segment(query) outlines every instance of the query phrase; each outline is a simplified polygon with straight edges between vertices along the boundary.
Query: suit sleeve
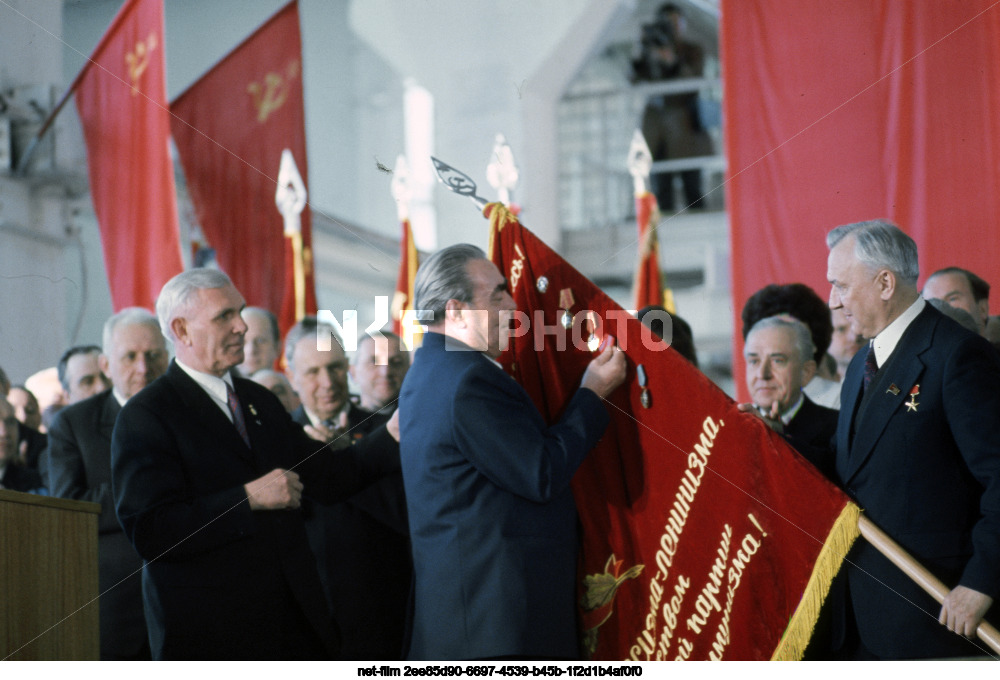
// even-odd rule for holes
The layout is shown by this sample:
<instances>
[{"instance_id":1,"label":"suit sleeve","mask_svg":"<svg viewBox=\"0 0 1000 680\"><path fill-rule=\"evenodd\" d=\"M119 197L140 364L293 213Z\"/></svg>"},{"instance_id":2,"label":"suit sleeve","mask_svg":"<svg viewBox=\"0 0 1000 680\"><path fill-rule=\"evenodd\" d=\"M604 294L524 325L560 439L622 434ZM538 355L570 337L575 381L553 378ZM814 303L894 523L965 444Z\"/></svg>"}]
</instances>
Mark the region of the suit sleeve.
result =
<instances>
[{"instance_id":1,"label":"suit sleeve","mask_svg":"<svg viewBox=\"0 0 1000 680\"><path fill-rule=\"evenodd\" d=\"M221 470L210 483L203 471L212 465L210 447L197 452L202 468L192 468L192 461L184 460L164 414L155 412L151 404L130 402L119 414L112 439L112 479L117 515L122 527L139 554L146 560L197 555L253 534L256 528L243 484L248 480Z\"/></svg>"},{"instance_id":2,"label":"suit sleeve","mask_svg":"<svg viewBox=\"0 0 1000 680\"><path fill-rule=\"evenodd\" d=\"M302 469L304 494L322 503L333 503L342 501L365 488L400 469L399 445L383 425L350 446L333 450L305 434L302 426L287 418L290 439L296 442L295 446L301 461L297 469Z\"/></svg>"},{"instance_id":3,"label":"suit sleeve","mask_svg":"<svg viewBox=\"0 0 1000 680\"><path fill-rule=\"evenodd\" d=\"M993 348L980 338L972 336L948 356L944 376L943 397L948 423L962 456L975 479L983 489L979 504L980 518L972 530L973 555L963 573L960 584L996 598L1000 597L1000 359Z\"/></svg>"},{"instance_id":4,"label":"suit sleeve","mask_svg":"<svg viewBox=\"0 0 1000 680\"><path fill-rule=\"evenodd\" d=\"M604 432L610 419L600 398L589 389L576 389L558 423L548 428L531 400L517 383L491 366L474 366L461 381L452 404L456 443L473 465L499 487L534 502L545 503L568 486L576 470Z\"/></svg>"},{"instance_id":5,"label":"suit sleeve","mask_svg":"<svg viewBox=\"0 0 1000 680\"><path fill-rule=\"evenodd\" d=\"M63 413L59 413L53 422L48 434L48 485L51 496L98 503L102 506L98 522L99 533L116 532L121 529L116 516L110 481L99 483L93 486L88 482L84 457L78 443L78 437L72 421Z\"/></svg>"}]
</instances>

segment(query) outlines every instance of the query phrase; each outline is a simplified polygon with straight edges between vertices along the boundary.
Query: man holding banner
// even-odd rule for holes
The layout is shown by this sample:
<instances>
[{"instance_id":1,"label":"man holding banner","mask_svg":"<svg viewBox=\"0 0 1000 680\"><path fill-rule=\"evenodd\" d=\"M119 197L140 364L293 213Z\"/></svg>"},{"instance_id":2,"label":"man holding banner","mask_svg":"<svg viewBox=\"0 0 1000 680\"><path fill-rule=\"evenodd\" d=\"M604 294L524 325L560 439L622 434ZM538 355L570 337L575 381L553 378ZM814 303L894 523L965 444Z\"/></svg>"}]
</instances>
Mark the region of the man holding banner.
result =
<instances>
[{"instance_id":1,"label":"man holding banner","mask_svg":"<svg viewBox=\"0 0 1000 680\"><path fill-rule=\"evenodd\" d=\"M578 658L579 648L576 625L575 584L577 550L576 509L570 483L574 473L605 430L610 417L602 400L625 380L624 354L611 341L587 366L581 382L556 423L549 428L526 392L495 362L506 343L504 333L516 307L503 276L480 248L462 244L439 251L421 266L415 281L415 309L434 313L399 397L401 458L409 516L415 576L410 659Z\"/></svg>"},{"instance_id":2,"label":"man holding banner","mask_svg":"<svg viewBox=\"0 0 1000 680\"><path fill-rule=\"evenodd\" d=\"M840 226L827 235L831 309L843 309L853 331L872 341L867 350L858 353L848 368L841 395L841 406L836 438L836 480L863 508L871 519L951 588L940 608L867 542L858 542L847 560L845 592L835 605L834 642L851 659L973 656L979 649L948 630L971 637L1000 590L1000 456L1000 359L984 339L948 320L919 297L917 247L911 238L889 222L873 221Z\"/></svg>"}]
</instances>

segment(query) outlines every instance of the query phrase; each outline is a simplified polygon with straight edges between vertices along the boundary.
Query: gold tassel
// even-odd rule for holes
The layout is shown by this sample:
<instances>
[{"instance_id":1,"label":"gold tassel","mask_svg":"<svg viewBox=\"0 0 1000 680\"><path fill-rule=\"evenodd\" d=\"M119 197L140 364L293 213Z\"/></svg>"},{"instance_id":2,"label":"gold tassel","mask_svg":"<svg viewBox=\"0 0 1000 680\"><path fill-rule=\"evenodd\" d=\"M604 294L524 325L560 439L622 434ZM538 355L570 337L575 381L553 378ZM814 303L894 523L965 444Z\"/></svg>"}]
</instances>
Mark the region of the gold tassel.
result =
<instances>
[{"instance_id":1,"label":"gold tassel","mask_svg":"<svg viewBox=\"0 0 1000 680\"><path fill-rule=\"evenodd\" d=\"M851 547L860 534L858 527L859 507L852 503L848 503L834 524L818 556L801 600L791 618L783 636L770 660L801 660L810 639L819 615L820 609L829 592L832 583Z\"/></svg>"}]
</instances>

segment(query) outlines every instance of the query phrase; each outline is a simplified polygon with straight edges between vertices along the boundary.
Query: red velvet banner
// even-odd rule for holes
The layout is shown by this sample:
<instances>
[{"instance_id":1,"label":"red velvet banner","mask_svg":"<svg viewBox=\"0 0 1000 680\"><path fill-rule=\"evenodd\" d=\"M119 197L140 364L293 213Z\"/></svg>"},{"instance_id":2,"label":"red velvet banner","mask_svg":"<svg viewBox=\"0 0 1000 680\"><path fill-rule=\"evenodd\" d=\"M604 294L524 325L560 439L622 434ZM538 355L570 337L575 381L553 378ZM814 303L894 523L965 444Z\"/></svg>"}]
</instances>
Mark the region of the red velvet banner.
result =
<instances>
[{"instance_id":1,"label":"red velvet banner","mask_svg":"<svg viewBox=\"0 0 1000 680\"><path fill-rule=\"evenodd\" d=\"M302 61L297 3L292 1L172 103L173 131L193 203L208 244L215 249L217 264L229 274L250 305L265 307L279 316L282 335L297 320L294 276L296 252L291 238L285 238L283 218L276 206L277 179L284 149L290 149L302 181L308 186L302 83ZM304 273L305 313L316 313L309 205L301 212L302 264Z\"/></svg>"},{"instance_id":2,"label":"red velvet banner","mask_svg":"<svg viewBox=\"0 0 1000 680\"><path fill-rule=\"evenodd\" d=\"M584 645L592 659L612 660L800 658L832 578L857 533L857 507L757 418L737 411L736 404L702 374L522 226L500 203L485 207L491 222L490 257L506 276L521 317L512 343L500 362L522 384L551 423L576 387L599 341L607 334L614 336L628 358L627 382L608 399L611 425L574 478L573 486L583 530L579 589Z\"/></svg>"},{"instance_id":3,"label":"red velvet banner","mask_svg":"<svg viewBox=\"0 0 1000 680\"><path fill-rule=\"evenodd\" d=\"M674 312L671 294L664 287L664 281L659 265L659 246L657 234L657 226L660 220L660 214L654 193L647 191L635 197L639 245L638 250L638 263L634 288L635 309L640 310L649 305L663 306L670 312Z\"/></svg>"},{"instance_id":4,"label":"red velvet banner","mask_svg":"<svg viewBox=\"0 0 1000 680\"><path fill-rule=\"evenodd\" d=\"M844 0L822 3L793 0L723 0L721 7L721 55L725 86L724 119L729 180L726 188L731 222L733 314L738 330L740 309L750 294L770 283L804 282L827 298L825 234L836 225L874 218L890 218L918 242L922 285L929 272L950 265L965 267L996 285L1000 280L1000 168L1000 7L992 0ZM734 374L741 395L745 395L741 342L734 348Z\"/></svg>"},{"instance_id":5,"label":"red velvet banner","mask_svg":"<svg viewBox=\"0 0 1000 680\"><path fill-rule=\"evenodd\" d=\"M91 195L100 230L113 310L138 305L152 310L162 285L182 270L173 168L169 153L169 114L166 105L163 0L131 0L121 8L74 85L76 102L86 142Z\"/></svg>"}]
</instances>

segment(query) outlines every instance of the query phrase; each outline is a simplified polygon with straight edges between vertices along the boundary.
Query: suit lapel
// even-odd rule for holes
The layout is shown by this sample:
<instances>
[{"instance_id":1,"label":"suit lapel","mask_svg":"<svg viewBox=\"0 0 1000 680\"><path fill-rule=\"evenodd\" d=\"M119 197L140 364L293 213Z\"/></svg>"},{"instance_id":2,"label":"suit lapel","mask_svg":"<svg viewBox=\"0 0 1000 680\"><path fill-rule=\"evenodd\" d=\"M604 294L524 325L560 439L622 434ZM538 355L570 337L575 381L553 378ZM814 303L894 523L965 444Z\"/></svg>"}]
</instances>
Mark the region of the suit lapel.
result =
<instances>
[{"instance_id":1,"label":"suit lapel","mask_svg":"<svg viewBox=\"0 0 1000 680\"><path fill-rule=\"evenodd\" d=\"M113 431L117 416L121 409L121 407L113 393L113 390L109 390L106 394L105 398L100 410L100 415L99 428L101 437L110 442L112 438Z\"/></svg>"},{"instance_id":2,"label":"suit lapel","mask_svg":"<svg viewBox=\"0 0 1000 680\"><path fill-rule=\"evenodd\" d=\"M243 441L232 422L224 415L217 404L198 383L193 380L184 370L172 362L165 377L175 389L190 412L193 420L206 430L206 443L211 442L213 446L220 446L236 454L245 460L252 461L254 457ZM245 405L242 404L245 416Z\"/></svg>"},{"instance_id":3,"label":"suit lapel","mask_svg":"<svg viewBox=\"0 0 1000 680\"><path fill-rule=\"evenodd\" d=\"M858 413L855 438L851 445L844 478L845 482L849 481L871 456L892 417L903 407L905 396L917 382L925 367L920 355L930 347L937 319L927 311L931 309L929 305L906 330L885 367L887 373L873 382L872 389L881 390L873 395ZM893 394L884 389L890 384L899 387L900 394Z\"/></svg>"},{"instance_id":4,"label":"suit lapel","mask_svg":"<svg viewBox=\"0 0 1000 680\"><path fill-rule=\"evenodd\" d=\"M846 482L848 474L850 451L850 433L855 425L854 421L857 416L857 404L861 396L863 373L863 363L864 349L852 361L847 370L842 387L840 416L836 433L836 466L839 478Z\"/></svg>"}]
</instances>

